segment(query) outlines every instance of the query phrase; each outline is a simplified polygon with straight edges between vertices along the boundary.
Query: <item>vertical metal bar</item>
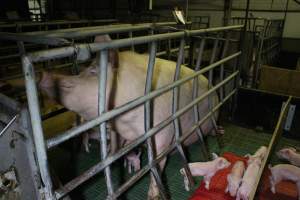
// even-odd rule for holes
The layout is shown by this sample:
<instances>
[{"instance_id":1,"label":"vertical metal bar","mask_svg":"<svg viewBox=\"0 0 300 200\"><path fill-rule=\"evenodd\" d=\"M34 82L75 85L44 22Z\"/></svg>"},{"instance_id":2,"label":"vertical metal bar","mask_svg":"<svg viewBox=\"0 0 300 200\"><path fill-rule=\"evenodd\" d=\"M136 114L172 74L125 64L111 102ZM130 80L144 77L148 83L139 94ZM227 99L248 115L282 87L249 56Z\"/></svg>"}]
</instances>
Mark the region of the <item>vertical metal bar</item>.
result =
<instances>
[{"instance_id":1,"label":"vertical metal bar","mask_svg":"<svg viewBox=\"0 0 300 200\"><path fill-rule=\"evenodd\" d=\"M252 87L255 88L256 88L256 84L258 79L258 73L261 63L261 59L263 48L265 35L268 23L266 19L265 18L264 23L263 29L260 33L258 45L259 43L256 54L255 59L255 63L253 73L253 78Z\"/></svg>"},{"instance_id":2,"label":"vertical metal bar","mask_svg":"<svg viewBox=\"0 0 300 200\"><path fill-rule=\"evenodd\" d=\"M106 110L106 93L107 75L108 55L108 50L102 50L100 53L100 66L98 78L99 80L98 85L99 83L98 96L98 112L99 116L105 112ZM104 123L101 123L99 128L100 130L100 136L101 154L101 158L102 160L106 159L107 155L108 155L107 146L107 137L106 126L106 122L102 122ZM108 195L112 195L113 193L113 185L111 177L111 173L110 166L109 166L105 168L104 173L105 171L105 176L108 193Z\"/></svg>"},{"instance_id":3,"label":"vertical metal bar","mask_svg":"<svg viewBox=\"0 0 300 200\"><path fill-rule=\"evenodd\" d=\"M41 175L42 181L45 187L44 191L46 199L55 199L53 193L52 189L53 189L50 175L48 167L48 163L47 156L46 147L43 133L41 117L39 106L38 95L35 80L35 76L34 69L30 61L27 57L23 56L22 59L22 64L25 77L26 91L28 101L29 113L30 111L31 124L33 132L34 141L39 168Z\"/></svg>"},{"instance_id":4,"label":"vertical metal bar","mask_svg":"<svg viewBox=\"0 0 300 200\"><path fill-rule=\"evenodd\" d=\"M132 40L133 36L133 32L131 30L129 33L129 36ZM131 46L131 51L135 51L135 48L133 44Z\"/></svg>"},{"instance_id":5,"label":"vertical metal bar","mask_svg":"<svg viewBox=\"0 0 300 200\"><path fill-rule=\"evenodd\" d=\"M208 155L208 151L205 144L203 134L203 132L200 125L196 130L196 132L200 140L202 149L202 152L205 158L205 160L208 160L209 156ZM195 69L195 71L199 71L201 65L203 53L206 41L206 40L204 37L201 41L197 58ZM199 76L198 76L193 79L193 95L192 97L194 101L198 96L198 84ZM200 119L199 112L199 108L197 104L193 106L194 114L194 120L197 124Z\"/></svg>"},{"instance_id":6,"label":"vertical metal bar","mask_svg":"<svg viewBox=\"0 0 300 200\"><path fill-rule=\"evenodd\" d=\"M156 42L152 42L150 46L150 51L148 64L146 80L145 89L145 94L147 94L151 92L152 86L152 79L154 70L156 53L156 46L157 46ZM153 117L153 113L151 109L151 102L150 100L145 102L144 111L145 115L144 116L144 126L145 132L149 131L152 127ZM167 199L166 193L161 179L160 174L156 166L154 165L155 166L151 166L151 171L159 188L160 193L163 199ZM147 146L148 160L150 166L154 159L153 156L153 146L152 139L151 137L147 139Z\"/></svg>"},{"instance_id":7,"label":"vertical metal bar","mask_svg":"<svg viewBox=\"0 0 300 200\"><path fill-rule=\"evenodd\" d=\"M216 56L217 50L219 39L218 40L219 35L218 35L214 42L213 50L212 53L210 61L210 64L214 63ZM209 71L209 75L208 79L209 83L209 87L210 89L213 85L212 78L213 80L213 69L212 69L210 70ZM213 108L211 95L208 95L208 99L209 109L212 113L212 108ZM217 125L214 115L211 115L211 119L214 127L217 132Z\"/></svg>"},{"instance_id":8,"label":"vertical metal bar","mask_svg":"<svg viewBox=\"0 0 300 200\"><path fill-rule=\"evenodd\" d=\"M183 160L183 166L189 180L189 184L193 186L194 184L194 182L189 168L187 158L186 158L181 142L180 144L181 127L179 118L175 118L173 122L174 127L175 131L176 147L178 150ZM182 64L185 51L184 46L185 48L185 38L182 38L180 42L180 47L177 60L175 73L174 78L174 82L178 80L180 77L181 66ZM178 110L179 104L179 88L180 86L173 88L173 93L172 110L173 115Z\"/></svg>"},{"instance_id":9,"label":"vertical metal bar","mask_svg":"<svg viewBox=\"0 0 300 200\"><path fill-rule=\"evenodd\" d=\"M226 55L229 44L229 32L224 33L226 34L226 39L223 49L221 57L222 60ZM221 64L220 69L220 81L223 81L224 77L224 64ZM220 86L220 100L223 101L224 95L224 84L221 88Z\"/></svg>"}]
</instances>

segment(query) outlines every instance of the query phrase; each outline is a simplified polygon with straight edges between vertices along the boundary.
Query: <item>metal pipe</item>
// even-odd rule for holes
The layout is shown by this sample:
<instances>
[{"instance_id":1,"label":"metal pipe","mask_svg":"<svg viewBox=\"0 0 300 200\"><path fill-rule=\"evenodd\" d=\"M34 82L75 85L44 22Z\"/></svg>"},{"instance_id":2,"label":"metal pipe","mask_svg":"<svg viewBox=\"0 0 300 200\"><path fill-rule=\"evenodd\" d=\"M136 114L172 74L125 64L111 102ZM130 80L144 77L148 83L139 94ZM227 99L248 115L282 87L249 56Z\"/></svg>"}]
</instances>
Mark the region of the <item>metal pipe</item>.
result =
<instances>
[{"instance_id":1,"label":"metal pipe","mask_svg":"<svg viewBox=\"0 0 300 200\"><path fill-rule=\"evenodd\" d=\"M204 37L201 41L197 58L196 64L195 71L199 71L202 62L202 58L206 40ZM200 140L203 153L205 160L208 160L208 152L205 145L202 128L199 126L196 130L196 132ZM198 96L198 86L199 78L198 76L193 79L193 91L192 98L193 100L197 98ZM196 104L193 109L194 111L194 119L195 123L199 121L200 117L200 114L198 105Z\"/></svg>"},{"instance_id":2,"label":"metal pipe","mask_svg":"<svg viewBox=\"0 0 300 200\"><path fill-rule=\"evenodd\" d=\"M236 77L239 72L237 71L212 88L196 99L188 104L183 108L179 110L173 115L160 123L138 138L128 145L122 148L117 152L113 155L110 155L104 160L95 165L86 171L81 175L72 180L55 192L57 198L61 198L81 184L89 179L98 173L118 159L125 155L132 150L149 138L152 137L159 131L171 123L175 119L181 116L195 105L206 98L206 96L217 90L220 87Z\"/></svg>"},{"instance_id":3,"label":"metal pipe","mask_svg":"<svg viewBox=\"0 0 300 200\"><path fill-rule=\"evenodd\" d=\"M27 99L28 99L28 104L30 115L31 120L31 124L34 134L33 133L35 147L36 151L36 155L38 160L39 170L41 174L41 178L45 188L44 190L46 199L55 199L52 192L53 186L51 180L51 178L48 167L48 163L46 149L45 139L43 134L41 116L39 106L38 95L35 80L35 76L34 69L29 59L25 56L22 57L22 62L25 79Z\"/></svg>"},{"instance_id":4,"label":"metal pipe","mask_svg":"<svg viewBox=\"0 0 300 200\"><path fill-rule=\"evenodd\" d=\"M31 36L19 33L14 33L0 32L0 40L5 40L20 41L32 43L37 44L46 44L56 46L67 45L71 43L67 40L62 38L49 37L43 36L39 36L37 35L33 37Z\"/></svg>"},{"instance_id":5,"label":"metal pipe","mask_svg":"<svg viewBox=\"0 0 300 200\"><path fill-rule=\"evenodd\" d=\"M205 33L220 31L224 31L234 29L239 29L243 27L242 25L235 25L237 26L222 27L188 31L181 31L173 33L158 34L149 36L136 37L132 39L129 38L127 39L114 40L109 42L84 44L75 45L77 49L83 48L87 48L93 52L97 52L106 49L119 48L134 45L142 44L150 42L163 40L168 39L180 38L184 36L184 35L193 36L198 34ZM32 62L40 61L44 61L55 58L61 58L71 56L74 52L75 47L71 47L57 48L52 50L40 51L33 53L26 54Z\"/></svg>"},{"instance_id":6,"label":"metal pipe","mask_svg":"<svg viewBox=\"0 0 300 200\"><path fill-rule=\"evenodd\" d=\"M195 185L194 184L194 183L190 169L188 165L188 162L183 150L182 144L177 142L179 140L181 133L181 126L180 122L178 118L175 118L173 122L175 133L176 146L179 153L183 161L183 166L187 174L188 179L191 186ZM178 58L177 60L175 72L173 82L179 80L181 69L182 61L183 63L184 53L185 40L183 37L180 42L180 50L178 54ZM178 110L179 104L179 88L180 86L173 88L172 112L173 116L174 114Z\"/></svg>"},{"instance_id":7,"label":"metal pipe","mask_svg":"<svg viewBox=\"0 0 300 200\"><path fill-rule=\"evenodd\" d=\"M145 86L145 90L144 94L146 95L150 93L152 89L152 82L154 69L155 65L156 49L157 47L156 42L152 42L150 46L149 59L148 63L146 81ZM145 102L144 107L144 128L145 132L149 131L152 128L153 124L153 112L151 108L151 100L149 100ZM160 176L157 168L154 164L154 166L151 166L152 175L158 186L161 195L163 199L167 199L166 193ZM151 137L147 139L147 152L149 166L153 161L153 155L154 153L152 139Z\"/></svg>"},{"instance_id":8,"label":"metal pipe","mask_svg":"<svg viewBox=\"0 0 300 200\"><path fill-rule=\"evenodd\" d=\"M100 65L98 75L98 116L101 116L105 111L106 113L106 93L107 75L108 55L108 51L103 49L100 53L100 59L99 61ZM101 159L104 160L106 159L108 154L107 147L107 138L106 125L106 121L100 123L99 129L100 131L100 139L101 155ZM107 187L108 195L114 194L113 193L113 185L111 177L111 173L110 166L108 166L104 169L105 173L105 178Z\"/></svg>"},{"instance_id":9,"label":"metal pipe","mask_svg":"<svg viewBox=\"0 0 300 200\"><path fill-rule=\"evenodd\" d=\"M142 104L146 101L156 97L176 87L177 86L182 84L210 70L211 69L216 67L223 63L228 61L240 55L241 51L231 55L221 60L210 65L199 71L194 73L194 74L179 80L171 84L162 87L142 97L140 97L130 102L100 116L90 121L86 122L79 126L71 129L55 137L51 138L47 140L47 148L51 148L65 141L78 135L82 132L86 131L105 121L107 121L121 114Z\"/></svg>"}]
</instances>

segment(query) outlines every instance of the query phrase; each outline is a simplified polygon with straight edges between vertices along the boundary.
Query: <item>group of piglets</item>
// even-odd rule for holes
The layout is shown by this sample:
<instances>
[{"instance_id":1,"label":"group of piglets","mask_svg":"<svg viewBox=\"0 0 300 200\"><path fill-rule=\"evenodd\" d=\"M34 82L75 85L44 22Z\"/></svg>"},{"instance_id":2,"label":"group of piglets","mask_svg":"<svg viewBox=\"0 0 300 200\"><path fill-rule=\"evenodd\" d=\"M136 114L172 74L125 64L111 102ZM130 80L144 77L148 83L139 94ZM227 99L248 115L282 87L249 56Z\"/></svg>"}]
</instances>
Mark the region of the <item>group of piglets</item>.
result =
<instances>
[{"instance_id":1,"label":"group of piglets","mask_svg":"<svg viewBox=\"0 0 300 200\"><path fill-rule=\"evenodd\" d=\"M231 197L236 197L236 200L248 200L250 194L254 187L257 176L261 167L262 162L267 152L267 147L262 146L252 155L247 154L245 157L248 157L247 168L243 161L238 161L234 163L230 174L228 174L227 179L228 184L225 190L225 193L229 193ZM300 155L295 148L290 147L288 148L284 148L277 152L277 156L281 159L289 161L292 164L279 164L272 167L269 165L270 172L271 172L270 180L271 192L276 193L275 185L284 180L295 182L298 190L298 199L300 200ZM224 169L230 166L230 162L223 157L219 157L215 154L213 154L213 160L208 162L201 162L189 163L189 166L192 176L204 176L205 189L209 190L209 186L211 178L220 170ZM180 171L184 178L185 189L189 191L190 190L187 175L183 167Z\"/></svg>"},{"instance_id":2,"label":"group of piglets","mask_svg":"<svg viewBox=\"0 0 300 200\"><path fill-rule=\"evenodd\" d=\"M243 161L239 161L235 162L230 173L227 177L228 184L225 191L227 193L229 192L230 196L234 197L238 200L242 199L243 200L248 200L250 193L252 190L262 162L265 156L267 151L267 147L263 146L256 151L254 155L246 155L248 158L247 165L247 169ZM220 170L224 169L230 166L230 162L223 157L219 157L215 154L213 154L213 160L208 162L201 162L189 163L189 167L191 171L192 176L204 176L205 187L208 191L211 178ZM188 179L185 170L182 168L180 171L184 178L185 189L189 191Z\"/></svg>"},{"instance_id":3,"label":"group of piglets","mask_svg":"<svg viewBox=\"0 0 300 200\"><path fill-rule=\"evenodd\" d=\"M295 148L290 147L288 148L284 148L277 152L277 156L281 159L286 160L291 164L279 164L272 167L269 164L269 168L271 172L270 180L271 190L274 193L276 193L276 184L277 184L282 181L290 181L296 183L297 188L298 192L298 199L300 200L300 167L300 155Z\"/></svg>"}]
</instances>

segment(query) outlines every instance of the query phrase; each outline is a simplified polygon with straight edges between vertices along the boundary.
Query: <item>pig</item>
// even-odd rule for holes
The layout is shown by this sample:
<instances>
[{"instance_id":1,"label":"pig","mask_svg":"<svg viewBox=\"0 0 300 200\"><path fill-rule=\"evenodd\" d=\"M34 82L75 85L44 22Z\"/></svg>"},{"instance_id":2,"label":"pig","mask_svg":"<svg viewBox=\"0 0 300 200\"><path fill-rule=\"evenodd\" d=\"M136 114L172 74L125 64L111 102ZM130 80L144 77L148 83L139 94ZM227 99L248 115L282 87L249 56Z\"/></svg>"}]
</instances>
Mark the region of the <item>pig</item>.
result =
<instances>
[{"instance_id":1,"label":"pig","mask_svg":"<svg viewBox=\"0 0 300 200\"><path fill-rule=\"evenodd\" d=\"M264 158L267 152L267 148L266 146L262 146L252 155L248 154L244 156L249 158L248 161L248 165L252 162L257 159L260 159L262 161Z\"/></svg>"},{"instance_id":2,"label":"pig","mask_svg":"<svg viewBox=\"0 0 300 200\"><path fill-rule=\"evenodd\" d=\"M225 193L228 193L229 191L230 196L235 197L238 189L240 185L245 170L245 166L244 162L240 161L237 161L233 166L230 174L227 175L227 178L228 184L225 190Z\"/></svg>"},{"instance_id":3,"label":"pig","mask_svg":"<svg viewBox=\"0 0 300 200\"><path fill-rule=\"evenodd\" d=\"M272 193L276 194L276 184L284 180L295 182L297 186L298 194L298 200L300 200L300 168L289 164L279 164L272 167L269 164L269 168L271 172L270 181L271 189Z\"/></svg>"},{"instance_id":4,"label":"pig","mask_svg":"<svg viewBox=\"0 0 300 200\"><path fill-rule=\"evenodd\" d=\"M257 158L250 162L245 172L241 182L241 185L238 190L236 200L240 200L240 199L244 200L248 200L250 194L253 189L255 182L256 179L260 169L261 164L261 160Z\"/></svg>"},{"instance_id":5,"label":"pig","mask_svg":"<svg viewBox=\"0 0 300 200\"><path fill-rule=\"evenodd\" d=\"M149 55L145 54L140 54L130 51L117 52L117 56L110 56L107 68L106 106L106 110L123 105L143 95L145 90L145 84ZM86 120L92 120L98 116L98 76L87 76L83 74L72 76L63 75L44 72L39 83L39 88L51 98L55 100L70 110L75 112ZM139 105L131 110L116 117L113 121L115 131L125 140L132 141L136 139L144 134L144 105ZM175 71L176 63L172 61L156 58L152 82L152 90L157 89L173 82ZM170 91L159 96L152 100L153 110L153 125L155 126L172 115L172 101L173 93ZM174 142L174 128L173 124L169 124L154 136L154 151L158 155ZM179 87L179 109L192 101L192 89L193 82L192 79ZM182 132L184 134L193 126L194 120L194 115L193 110L189 110L179 118ZM198 96L209 90L208 80L202 74L198 78ZM201 126L202 132L206 135L216 133L211 118L208 118ZM200 119L206 115L209 111L208 97L198 104ZM153 199L159 196L159 190L152 175L148 198ZM180 78L192 75L195 71L181 65ZM184 145L188 145L198 140L198 136L195 132L184 141ZM211 103L214 107L218 102L218 98L216 92L211 93ZM163 170L166 162L166 157L160 161L159 166L161 171ZM216 111L214 118L217 118L218 114ZM119 60L114 62L115 57Z\"/></svg>"},{"instance_id":6,"label":"pig","mask_svg":"<svg viewBox=\"0 0 300 200\"><path fill-rule=\"evenodd\" d=\"M209 189L210 181L217 171L221 170L230 166L230 162L225 159L226 158L220 157L219 157L215 154L213 154L214 160L206 162L199 162L189 163L188 165L190 169L192 177L193 176L204 176L205 187L208 191ZM183 167L180 171L181 175L183 175L184 179L184 182L185 188L188 192L190 189L190 188L188 184L188 179L185 171Z\"/></svg>"},{"instance_id":7,"label":"pig","mask_svg":"<svg viewBox=\"0 0 300 200\"><path fill-rule=\"evenodd\" d=\"M300 154L298 153L297 152L295 148L290 147L288 148L284 148L277 152L277 156L281 159L287 160L293 165L300 167Z\"/></svg>"}]
</instances>

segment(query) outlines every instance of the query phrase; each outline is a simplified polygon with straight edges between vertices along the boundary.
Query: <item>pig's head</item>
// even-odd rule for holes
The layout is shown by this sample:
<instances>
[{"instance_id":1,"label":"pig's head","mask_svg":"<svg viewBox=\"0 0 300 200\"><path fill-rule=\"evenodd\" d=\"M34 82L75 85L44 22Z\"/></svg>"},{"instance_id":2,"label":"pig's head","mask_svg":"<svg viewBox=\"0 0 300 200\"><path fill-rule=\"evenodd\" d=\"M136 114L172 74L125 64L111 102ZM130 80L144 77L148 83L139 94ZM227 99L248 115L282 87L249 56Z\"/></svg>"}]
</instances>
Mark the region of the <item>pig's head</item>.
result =
<instances>
[{"instance_id":1,"label":"pig's head","mask_svg":"<svg viewBox=\"0 0 300 200\"><path fill-rule=\"evenodd\" d=\"M231 176L231 174L228 174L227 178L228 184L228 190L230 194L231 197L232 195L232 197L236 196L238 189L241 183L241 179L237 180L234 180L234 177Z\"/></svg>"},{"instance_id":2,"label":"pig's head","mask_svg":"<svg viewBox=\"0 0 300 200\"><path fill-rule=\"evenodd\" d=\"M219 170L226 168L230 166L230 162L228 161L223 157L219 157L217 154L213 153L212 152L213 159L216 164L216 168Z\"/></svg>"},{"instance_id":3,"label":"pig's head","mask_svg":"<svg viewBox=\"0 0 300 200\"><path fill-rule=\"evenodd\" d=\"M280 150L277 152L277 156L281 159L283 159L288 160L292 154L294 154L296 151L296 149L291 147L287 148L284 148Z\"/></svg>"}]
</instances>

